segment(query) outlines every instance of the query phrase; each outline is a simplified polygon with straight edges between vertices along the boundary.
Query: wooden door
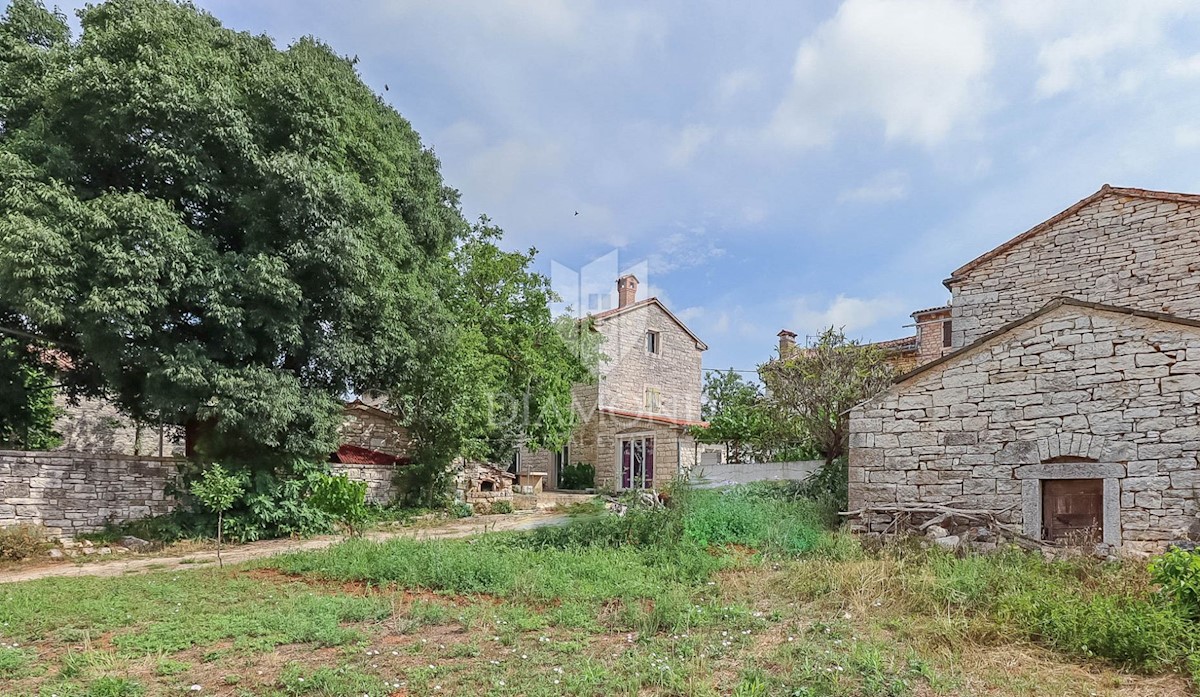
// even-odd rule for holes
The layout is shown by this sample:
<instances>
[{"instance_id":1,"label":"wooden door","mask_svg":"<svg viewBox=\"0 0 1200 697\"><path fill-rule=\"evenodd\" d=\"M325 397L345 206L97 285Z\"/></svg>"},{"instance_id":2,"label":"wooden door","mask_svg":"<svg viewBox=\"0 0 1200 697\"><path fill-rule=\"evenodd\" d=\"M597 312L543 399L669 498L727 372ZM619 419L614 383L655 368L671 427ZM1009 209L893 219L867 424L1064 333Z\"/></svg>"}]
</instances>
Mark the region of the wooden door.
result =
<instances>
[{"instance_id":1,"label":"wooden door","mask_svg":"<svg viewBox=\"0 0 1200 697\"><path fill-rule=\"evenodd\" d=\"M1076 542L1101 541L1103 534L1103 479L1057 479L1042 481L1043 515L1043 538L1050 541L1065 540Z\"/></svg>"}]
</instances>

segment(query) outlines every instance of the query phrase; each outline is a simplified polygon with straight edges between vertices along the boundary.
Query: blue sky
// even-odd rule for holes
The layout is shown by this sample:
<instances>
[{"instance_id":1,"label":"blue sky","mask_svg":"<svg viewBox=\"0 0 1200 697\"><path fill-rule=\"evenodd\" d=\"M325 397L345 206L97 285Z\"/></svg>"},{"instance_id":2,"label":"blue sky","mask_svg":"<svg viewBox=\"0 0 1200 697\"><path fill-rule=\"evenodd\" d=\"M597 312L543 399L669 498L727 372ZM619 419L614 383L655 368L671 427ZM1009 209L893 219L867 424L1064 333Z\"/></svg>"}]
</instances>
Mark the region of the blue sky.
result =
<instances>
[{"instance_id":1,"label":"blue sky","mask_svg":"<svg viewBox=\"0 0 1200 697\"><path fill-rule=\"evenodd\" d=\"M947 301L941 281L956 267L1093 192L1104 183L1200 193L1200 5L1189 2L870 0L747 3L613 0L438 1L198 0L229 27L273 36L281 46L312 33L344 55L358 55L362 78L409 119L442 160L445 179L461 191L466 215L485 213L506 230L507 245L540 249L540 267L578 269L616 251L615 267L637 269L650 293L657 294L709 344L705 368L752 368L772 354L780 327L808 335L834 323L853 336L874 340L903 336L910 311Z\"/></svg>"}]
</instances>

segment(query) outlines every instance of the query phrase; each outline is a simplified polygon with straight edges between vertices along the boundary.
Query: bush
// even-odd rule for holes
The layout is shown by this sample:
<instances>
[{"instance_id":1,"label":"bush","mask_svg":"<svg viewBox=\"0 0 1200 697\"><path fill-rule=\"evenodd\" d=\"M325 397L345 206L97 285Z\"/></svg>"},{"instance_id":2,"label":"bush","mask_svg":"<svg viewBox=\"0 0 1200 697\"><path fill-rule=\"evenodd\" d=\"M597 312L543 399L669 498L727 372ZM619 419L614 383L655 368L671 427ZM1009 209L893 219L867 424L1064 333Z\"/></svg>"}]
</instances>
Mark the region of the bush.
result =
<instances>
[{"instance_id":1,"label":"bush","mask_svg":"<svg viewBox=\"0 0 1200 697\"><path fill-rule=\"evenodd\" d=\"M0 527L0 560L22 560L39 554L49 546L43 529L33 525L17 525L8 527Z\"/></svg>"},{"instance_id":2,"label":"bush","mask_svg":"<svg viewBox=\"0 0 1200 697\"><path fill-rule=\"evenodd\" d=\"M362 526L369 520L371 513L366 504L367 482L352 480L345 475L327 475L315 484L310 502L318 508L344 524L352 535L360 534Z\"/></svg>"},{"instance_id":3,"label":"bush","mask_svg":"<svg viewBox=\"0 0 1200 697\"><path fill-rule=\"evenodd\" d=\"M491 504L490 512L494 514L509 514L513 513L514 509L512 502L507 500L498 500Z\"/></svg>"},{"instance_id":4,"label":"bush","mask_svg":"<svg viewBox=\"0 0 1200 697\"><path fill-rule=\"evenodd\" d=\"M451 515L457 518L464 518L473 516L474 510L471 505L461 501L455 501L450 504L448 509Z\"/></svg>"},{"instance_id":5,"label":"bush","mask_svg":"<svg viewBox=\"0 0 1200 697\"><path fill-rule=\"evenodd\" d=\"M564 465L560 474L560 484L562 489L569 490L583 490L595 487L595 467L586 463L576 463L572 465Z\"/></svg>"},{"instance_id":6,"label":"bush","mask_svg":"<svg viewBox=\"0 0 1200 697\"><path fill-rule=\"evenodd\" d=\"M1174 548L1151 562L1148 568L1153 582L1160 585L1163 591L1173 599L1187 616L1194 620L1200 620L1200 553Z\"/></svg>"}]
</instances>

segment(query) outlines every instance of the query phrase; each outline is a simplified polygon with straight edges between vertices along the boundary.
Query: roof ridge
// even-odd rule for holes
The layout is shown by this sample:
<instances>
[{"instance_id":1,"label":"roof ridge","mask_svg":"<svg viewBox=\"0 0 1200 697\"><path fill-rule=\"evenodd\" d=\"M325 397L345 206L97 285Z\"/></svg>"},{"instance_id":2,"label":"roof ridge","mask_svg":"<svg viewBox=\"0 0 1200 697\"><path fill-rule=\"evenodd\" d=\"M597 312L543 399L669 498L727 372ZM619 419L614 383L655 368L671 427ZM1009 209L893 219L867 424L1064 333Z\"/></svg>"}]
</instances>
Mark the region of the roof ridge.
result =
<instances>
[{"instance_id":1,"label":"roof ridge","mask_svg":"<svg viewBox=\"0 0 1200 697\"><path fill-rule=\"evenodd\" d=\"M1135 308L1092 302L1065 296L1060 296L1052 299L1044 306L1026 315L1014 320L962 347L896 377L893 383L900 384L985 344L1063 306L1070 306L1117 314L1123 314L1140 318L1192 327L1200 329L1200 321L1166 313L1142 310Z\"/></svg>"},{"instance_id":2,"label":"roof ridge","mask_svg":"<svg viewBox=\"0 0 1200 697\"><path fill-rule=\"evenodd\" d=\"M1001 254L1046 230L1065 219L1075 214L1088 205L1108 195L1114 195L1186 203L1200 204L1200 194L1194 194L1160 191L1127 187L1113 187L1106 183L1096 192L1078 201L1062 211L976 257L953 271L948 279L942 282L948 288L965 274L973 270L983 263Z\"/></svg>"}]
</instances>

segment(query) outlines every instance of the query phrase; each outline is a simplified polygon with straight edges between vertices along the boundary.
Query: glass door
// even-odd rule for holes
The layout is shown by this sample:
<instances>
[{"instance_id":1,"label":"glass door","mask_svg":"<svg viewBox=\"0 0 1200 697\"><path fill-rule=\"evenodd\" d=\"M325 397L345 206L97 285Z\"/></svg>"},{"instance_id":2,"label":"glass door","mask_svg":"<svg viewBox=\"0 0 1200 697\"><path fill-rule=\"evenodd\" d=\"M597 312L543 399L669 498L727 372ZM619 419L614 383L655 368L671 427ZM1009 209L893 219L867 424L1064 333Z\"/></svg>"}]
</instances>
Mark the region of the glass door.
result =
<instances>
[{"instance_id":1,"label":"glass door","mask_svg":"<svg viewBox=\"0 0 1200 697\"><path fill-rule=\"evenodd\" d=\"M621 489L641 489L654 488L654 440L652 436L638 436L621 439Z\"/></svg>"}]
</instances>

